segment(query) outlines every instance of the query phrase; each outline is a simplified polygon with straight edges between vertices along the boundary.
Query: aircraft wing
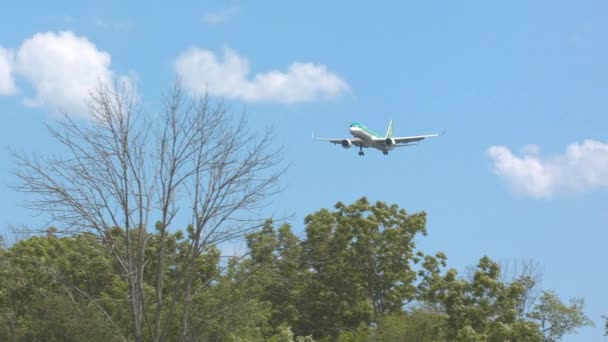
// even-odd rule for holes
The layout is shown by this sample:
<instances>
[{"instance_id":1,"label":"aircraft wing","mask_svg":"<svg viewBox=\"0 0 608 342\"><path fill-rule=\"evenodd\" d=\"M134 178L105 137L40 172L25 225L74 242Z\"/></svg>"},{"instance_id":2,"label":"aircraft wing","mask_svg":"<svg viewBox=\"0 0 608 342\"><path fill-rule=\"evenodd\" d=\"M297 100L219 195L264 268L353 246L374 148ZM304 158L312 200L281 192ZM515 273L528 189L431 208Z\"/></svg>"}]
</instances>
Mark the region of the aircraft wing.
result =
<instances>
[{"instance_id":1,"label":"aircraft wing","mask_svg":"<svg viewBox=\"0 0 608 342\"><path fill-rule=\"evenodd\" d=\"M326 141L331 143L336 144L342 145L345 140L349 140L351 144L358 147L366 147L368 146L364 144L361 139L357 138L342 138L338 139L334 138L317 138L313 136L314 139L320 141Z\"/></svg>"},{"instance_id":2,"label":"aircraft wing","mask_svg":"<svg viewBox=\"0 0 608 342\"><path fill-rule=\"evenodd\" d=\"M428 134L426 135L409 136L399 137L392 137L396 144L407 144L423 140L427 138L434 137L441 135L442 134ZM384 141L386 139L384 138L373 139L375 140L380 140Z\"/></svg>"},{"instance_id":3,"label":"aircraft wing","mask_svg":"<svg viewBox=\"0 0 608 342\"><path fill-rule=\"evenodd\" d=\"M405 144L409 143L423 140L430 137L435 137L440 135L438 134L429 134L427 135L410 136L406 137L395 137L393 138L397 144Z\"/></svg>"}]
</instances>

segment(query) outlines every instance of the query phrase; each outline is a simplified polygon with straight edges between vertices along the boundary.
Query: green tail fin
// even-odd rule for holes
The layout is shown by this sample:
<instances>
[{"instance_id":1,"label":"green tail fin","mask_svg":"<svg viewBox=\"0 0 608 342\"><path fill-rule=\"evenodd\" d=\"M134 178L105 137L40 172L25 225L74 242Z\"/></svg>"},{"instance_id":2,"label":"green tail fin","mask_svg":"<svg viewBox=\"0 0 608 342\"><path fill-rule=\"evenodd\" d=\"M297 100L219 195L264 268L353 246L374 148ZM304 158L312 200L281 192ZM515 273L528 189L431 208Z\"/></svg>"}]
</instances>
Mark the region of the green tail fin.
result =
<instances>
[{"instance_id":1,"label":"green tail fin","mask_svg":"<svg viewBox=\"0 0 608 342\"><path fill-rule=\"evenodd\" d=\"M389 138L393 136L393 121L391 120L389 124L388 130L387 131L386 138Z\"/></svg>"}]
</instances>

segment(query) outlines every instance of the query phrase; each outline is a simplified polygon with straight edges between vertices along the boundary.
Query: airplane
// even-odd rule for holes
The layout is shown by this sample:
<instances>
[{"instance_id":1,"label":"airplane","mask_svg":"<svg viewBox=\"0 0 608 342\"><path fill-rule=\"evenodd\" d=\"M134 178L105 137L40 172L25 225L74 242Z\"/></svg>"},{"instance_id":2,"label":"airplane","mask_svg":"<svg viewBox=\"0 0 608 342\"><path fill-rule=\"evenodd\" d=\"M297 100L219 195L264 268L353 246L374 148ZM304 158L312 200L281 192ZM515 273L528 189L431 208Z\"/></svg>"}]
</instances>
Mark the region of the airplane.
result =
<instances>
[{"instance_id":1,"label":"airplane","mask_svg":"<svg viewBox=\"0 0 608 342\"><path fill-rule=\"evenodd\" d=\"M442 135L444 133L399 137L393 137L393 123L391 119L386 135L383 137L379 135L362 124L358 122L356 122L350 125L349 131L353 136L354 138L333 139L323 138L314 138L314 132L313 135L313 139L321 141L327 141L334 144L338 144L347 149L353 146L359 147L359 156L364 156L363 148L375 148L382 151L383 155L388 155L388 152L394 148L399 147L412 146L412 143L420 141L426 138Z\"/></svg>"}]
</instances>

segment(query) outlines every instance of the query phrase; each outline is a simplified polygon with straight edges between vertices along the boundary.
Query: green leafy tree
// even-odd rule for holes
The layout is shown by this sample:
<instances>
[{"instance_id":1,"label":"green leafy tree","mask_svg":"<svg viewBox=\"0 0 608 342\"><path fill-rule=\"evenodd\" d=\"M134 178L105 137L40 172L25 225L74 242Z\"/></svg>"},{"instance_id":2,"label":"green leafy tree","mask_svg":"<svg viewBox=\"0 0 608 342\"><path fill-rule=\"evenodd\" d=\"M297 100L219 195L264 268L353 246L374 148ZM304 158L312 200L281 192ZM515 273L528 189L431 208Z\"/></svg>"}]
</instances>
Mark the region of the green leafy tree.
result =
<instances>
[{"instance_id":1,"label":"green leafy tree","mask_svg":"<svg viewBox=\"0 0 608 342\"><path fill-rule=\"evenodd\" d=\"M134 339L129 321L128 284L115 272L116 267L109 253L94 235L85 233L59 238L53 235L33 237L19 242L7 249L0 249L0 286L0 312L3 316L0 328L0 340L15 341L21 340L70 341L125 341ZM263 289L260 279L268 279L264 274L252 271L245 259L233 258L227 263L222 262L217 248L211 247L197 258L190 269L193 273L193 291L189 341L262 341L274 331L268 322L270 314L270 304L263 300ZM188 247L187 241L180 232L167 235L166 286L176 286L173 280ZM176 306L175 315L177 322L166 327L165 334L171 341L180 337L180 307ZM144 278L144 294L153 304L155 277ZM150 242L148 253L155 253L155 244ZM125 232L116 228L112 234L117 237ZM152 333L146 329L143 336L148 340ZM184 295L183 289L178 288L171 291ZM149 240L158 240L158 235L149 235ZM152 314L156 308L150 307L148 312ZM146 266L155 269L154 263Z\"/></svg>"},{"instance_id":2,"label":"green leafy tree","mask_svg":"<svg viewBox=\"0 0 608 342\"><path fill-rule=\"evenodd\" d=\"M299 303L303 300L301 295L309 272L303 269L301 241L293 233L290 225L284 224L276 231L271 220L267 221L263 229L248 236L248 245L251 257L249 265L252 272L257 272L257 278L264 288L264 293L261 299L272 304L272 310L269 323L274 327L291 326L297 323L300 318Z\"/></svg>"},{"instance_id":3,"label":"green leafy tree","mask_svg":"<svg viewBox=\"0 0 608 342\"><path fill-rule=\"evenodd\" d=\"M87 232L58 237L56 230L50 229L45 236L35 236L6 247L0 244L0 340L15 341L130 341L139 339L133 328L132 286L122 273L123 266L112 248L125 251L127 243L143 238L146 242L143 252L144 267L139 291L145 304L142 313L147 318L140 337L146 340L222 341L312 341L313 335L316 341L367 342L394 341L438 342L467 341L501 342L510 341L555 341L592 321L583 313L583 300L575 297L567 306L552 292L543 292L537 301L530 293L536 282L526 273L506 281L499 264L483 256L469 276L463 278L453 269L447 269L447 257L440 252L430 256L416 249L415 238L425 232L425 213L408 214L396 206L378 202L372 204L362 198L349 205L338 203L333 210L322 209L306 217L305 237L298 238L287 223L276 227L272 220L264 221L259 230L246 234L248 253L224 259L215 244L209 244L195 253L192 249L197 233L197 225L188 225L184 231L163 231L160 221L152 233L113 227L103 237ZM160 312L161 335L156 335L155 315Z\"/></svg>"},{"instance_id":4,"label":"green leafy tree","mask_svg":"<svg viewBox=\"0 0 608 342\"><path fill-rule=\"evenodd\" d=\"M20 304L20 300L18 291L20 287L19 283L22 279L20 270L16 268L9 258L9 251L5 248L3 239L0 235L0 320L3 324L0 324L0 340L3 340L12 342L16 341L19 334L18 318L23 308Z\"/></svg>"},{"instance_id":5,"label":"green leafy tree","mask_svg":"<svg viewBox=\"0 0 608 342\"><path fill-rule=\"evenodd\" d=\"M106 291L116 279L111 259L91 234L83 234L70 237L58 238L51 233L46 236L33 237L20 241L2 253L3 262L8 268L2 268L4 281L7 285L3 290L5 300L0 300L0 308L11 320L10 334L8 340L49 340L76 341L93 339L107 341L125 340L129 330L113 309L117 307L127 307L126 296L108 298Z\"/></svg>"},{"instance_id":6,"label":"green leafy tree","mask_svg":"<svg viewBox=\"0 0 608 342\"><path fill-rule=\"evenodd\" d=\"M570 305L564 304L554 292L548 291L543 291L540 297L539 303L535 306L533 311L529 315L529 317L539 322L541 328L544 335L544 341L550 342L559 340L565 335L569 333L575 332L577 328L588 326L593 326L593 322L583 313L584 301L582 298L576 298L570 299Z\"/></svg>"},{"instance_id":7,"label":"green leafy tree","mask_svg":"<svg viewBox=\"0 0 608 342\"><path fill-rule=\"evenodd\" d=\"M416 271L412 268L415 261L415 237L419 234L426 234L425 226L426 216L424 212L410 215L396 205L388 205L383 202L369 203L365 197L350 205L337 203L333 212L323 209L306 217L306 240L302 242L304 266L310 273L303 295L308 299L300 308L302 318L296 327L298 332L312 332L314 336L335 335L344 330L355 330L362 323L368 324L383 315L401 311L404 304L414 299L416 294Z\"/></svg>"},{"instance_id":8,"label":"green leafy tree","mask_svg":"<svg viewBox=\"0 0 608 342\"><path fill-rule=\"evenodd\" d=\"M109 322L102 312L92 305L87 305L64 293L50 293L43 299L30 303L29 310L31 314L32 323L23 334L23 340L30 341L71 341L75 342L82 341L125 341L125 339L111 322Z\"/></svg>"},{"instance_id":9,"label":"green leafy tree","mask_svg":"<svg viewBox=\"0 0 608 342\"><path fill-rule=\"evenodd\" d=\"M211 286L197 286L198 291L193 298L192 325L192 336L188 340L197 341L262 341L271 329L268 324L268 318L270 314L270 304L262 300L263 288L256 278L260 274L251 272L243 262L236 257L229 260L225 271L215 278Z\"/></svg>"},{"instance_id":10,"label":"green leafy tree","mask_svg":"<svg viewBox=\"0 0 608 342\"><path fill-rule=\"evenodd\" d=\"M429 258L425 262L429 269L426 274L430 277L423 282L421 288L427 291L421 294L420 298L438 306L440 311L446 315L445 328L447 339L453 341L514 341L518 340L541 341L541 336L536 325L519 317L518 312L525 293L525 284L518 280L508 283L501 282L499 265L487 257L482 257L479 262L471 280L459 278L456 271L452 269L448 270L443 277L439 275L437 262Z\"/></svg>"},{"instance_id":11,"label":"green leafy tree","mask_svg":"<svg viewBox=\"0 0 608 342\"><path fill-rule=\"evenodd\" d=\"M310 336L298 336L294 338L294 334L291 329L288 325L280 325L277 330L277 333L270 338L267 342L314 342L314 339Z\"/></svg>"},{"instance_id":12,"label":"green leafy tree","mask_svg":"<svg viewBox=\"0 0 608 342\"><path fill-rule=\"evenodd\" d=\"M445 315L430 308L419 307L413 309L406 313L394 314L383 317L378 324L377 333L379 341L388 342L419 342L446 341L444 333L446 317Z\"/></svg>"}]
</instances>

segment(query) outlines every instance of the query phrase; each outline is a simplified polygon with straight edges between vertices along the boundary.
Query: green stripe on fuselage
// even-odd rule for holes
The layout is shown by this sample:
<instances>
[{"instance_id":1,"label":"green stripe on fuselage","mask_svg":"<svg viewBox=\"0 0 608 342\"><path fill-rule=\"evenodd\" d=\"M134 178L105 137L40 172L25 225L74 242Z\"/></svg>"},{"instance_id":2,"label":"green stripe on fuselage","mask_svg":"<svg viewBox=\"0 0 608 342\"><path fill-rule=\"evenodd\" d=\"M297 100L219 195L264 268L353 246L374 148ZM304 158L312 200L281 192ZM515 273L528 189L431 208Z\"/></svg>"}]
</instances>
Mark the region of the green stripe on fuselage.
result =
<instances>
[{"instance_id":1,"label":"green stripe on fuselage","mask_svg":"<svg viewBox=\"0 0 608 342\"><path fill-rule=\"evenodd\" d=\"M375 132L371 130L365 126L358 122L354 122L356 123L351 124L351 127L355 127L360 129L375 138L383 138L380 136Z\"/></svg>"},{"instance_id":2,"label":"green stripe on fuselage","mask_svg":"<svg viewBox=\"0 0 608 342\"><path fill-rule=\"evenodd\" d=\"M373 131L362 125L361 126L360 128L366 132L367 133L376 138L381 138L377 133Z\"/></svg>"}]
</instances>

